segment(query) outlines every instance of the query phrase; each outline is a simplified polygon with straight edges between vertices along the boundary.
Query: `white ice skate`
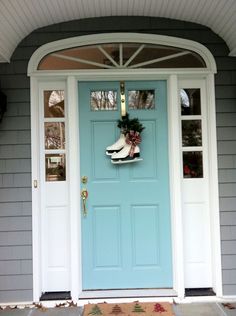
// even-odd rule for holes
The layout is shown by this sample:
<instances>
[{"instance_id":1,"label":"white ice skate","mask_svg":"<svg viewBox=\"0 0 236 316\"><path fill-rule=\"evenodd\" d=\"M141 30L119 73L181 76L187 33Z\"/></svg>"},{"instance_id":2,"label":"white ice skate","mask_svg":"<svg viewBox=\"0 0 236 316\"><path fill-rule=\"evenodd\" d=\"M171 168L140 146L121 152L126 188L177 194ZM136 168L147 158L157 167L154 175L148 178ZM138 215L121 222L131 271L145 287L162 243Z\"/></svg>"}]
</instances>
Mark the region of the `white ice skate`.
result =
<instances>
[{"instance_id":1,"label":"white ice skate","mask_svg":"<svg viewBox=\"0 0 236 316\"><path fill-rule=\"evenodd\" d=\"M143 160L144 159L140 158L140 151L139 146L135 146L132 158L130 155L131 148L131 144L128 144L126 143L123 148L123 149L116 153L112 154L111 158L111 162L114 164L118 164L131 163Z\"/></svg>"},{"instance_id":2,"label":"white ice skate","mask_svg":"<svg viewBox=\"0 0 236 316\"><path fill-rule=\"evenodd\" d=\"M111 156L112 154L120 152L125 145L126 143L126 139L124 134L122 133L121 132L120 137L115 143L110 146L109 145L106 149L106 155Z\"/></svg>"}]
</instances>

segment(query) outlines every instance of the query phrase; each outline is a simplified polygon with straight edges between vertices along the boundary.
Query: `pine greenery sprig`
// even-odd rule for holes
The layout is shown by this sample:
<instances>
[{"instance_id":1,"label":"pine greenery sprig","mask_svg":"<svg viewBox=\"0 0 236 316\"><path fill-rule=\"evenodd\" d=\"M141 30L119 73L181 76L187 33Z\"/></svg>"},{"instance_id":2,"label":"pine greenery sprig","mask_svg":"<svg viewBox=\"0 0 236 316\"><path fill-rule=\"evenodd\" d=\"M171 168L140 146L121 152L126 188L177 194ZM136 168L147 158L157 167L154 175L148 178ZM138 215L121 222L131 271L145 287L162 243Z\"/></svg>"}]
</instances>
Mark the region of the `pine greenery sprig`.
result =
<instances>
[{"instance_id":1,"label":"pine greenery sprig","mask_svg":"<svg viewBox=\"0 0 236 316\"><path fill-rule=\"evenodd\" d=\"M117 127L121 129L124 134L126 134L129 129L130 121L128 112L125 116L121 116L123 117L117 121L118 123Z\"/></svg>"},{"instance_id":2,"label":"pine greenery sprig","mask_svg":"<svg viewBox=\"0 0 236 316\"><path fill-rule=\"evenodd\" d=\"M130 120L130 127L129 125L130 129L128 130L133 130L133 131L141 133L145 128L140 122L138 118L133 118L135 119Z\"/></svg>"},{"instance_id":3,"label":"pine greenery sprig","mask_svg":"<svg viewBox=\"0 0 236 316\"><path fill-rule=\"evenodd\" d=\"M122 116L122 118L118 120L118 128L120 128L123 134L127 134L130 130L141 133L144 129L145 127L140 122L138 118L129 119L129 115L128 113L124 116Z\"/></svg>"}]
</instances>

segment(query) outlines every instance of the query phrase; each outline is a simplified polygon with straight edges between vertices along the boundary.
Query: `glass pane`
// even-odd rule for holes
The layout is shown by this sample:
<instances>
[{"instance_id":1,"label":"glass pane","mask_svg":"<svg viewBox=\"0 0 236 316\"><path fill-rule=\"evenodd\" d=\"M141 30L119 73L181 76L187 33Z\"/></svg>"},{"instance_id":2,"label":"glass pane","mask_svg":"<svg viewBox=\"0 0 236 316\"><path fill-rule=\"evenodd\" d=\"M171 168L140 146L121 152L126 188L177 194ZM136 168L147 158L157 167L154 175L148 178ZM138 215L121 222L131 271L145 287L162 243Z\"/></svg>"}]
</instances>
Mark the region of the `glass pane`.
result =
<instances>
[{"instance_id":1,"label":"glass pane","mask_svg":"<svg viewBox=\"0 0 236 316\"><path fill-rule=\"evenodd\" d=\"M202 58L198 55L190 51L184 50L181 48L167 46L155 45L146 44L139 54L133 59L130 65L134 66L140 63L147 62L147 64L140 65L138 68L186 68L190 67L193 68L206 67L205 63ZM188 52L182 56L173 56L179 53L184 52Z\"/></svg>"},{"instance_id":2,"label":"glass pane","mask_svg":"<svg viewBox=\"0 0 236 316\"><path fill-rule=\"evenodd\" d=\"M105 56L103 56L104 60L104 63L107 65L114 66L114 62L118 64L119 66L120 62L120 56L119 47L119 43L107 43L109 44L105 44L101 45L102 47L106 52L112 58L113 62L107 57Z\"/></svg>"},{"instance_id":3,"label":"glass pane","mask_svg":"<svg viewBox=\"0 0 236 316\"><path fill-rule=\"evenodd\" d=\"M155 107L155 90L131 90L129 91L128 92L128 99L129 109L154 109Z\"/></svg>"},{"instance_id":4,"label":"glass pane","mask_svg":"<svg viewBox=\"0 0 236 316\"><path fill-rule=\"evenodd\" d=\"M167 46L138 43L105 43L107 44L94 45L79 47L75 47L53 52L44 57L40 62L38 68L40 70L78 69L100 69L123 66L127 63L126 67L141 68L205 68L206 65L203 59L197 54L191 51L184 50L181 48ZM183 52L187 52L187 54L175 57L171 56ZM122 54L120 54L120 44L122 44ZM120 61L120 56L122 56L123 62ZM162 59L159 62L158 59Z\"/></svg>"},{"instance_id":5,"label":"glass pane","mask_svg":"<svg viewBox=\"0 0 236 316\"><path fill-rule=\"evenodd\" d=\"M52 53L43 58L39 65L40 70L52 69L56 70L63 69L98 69L102 67L90 64L89 61L103 64L104 55L98 50L97 46L92 46L88 46L72 48Z\"/></svg>"},{"instance_id":6,"label":"glass pane","mask_svg":"<svg viewBox=\"0 0 236 316\"><path fill-rule=\"evenodd\" d=\"M64 101L65 95L64 90L47 90L45 91L44 92L44 116L45 118L58 117L64 117Z\"/></svg>"},{"instance_id":7,"label":"glass pane","mask_svg":"<svg viewBox=\"0 0 236 316\"><path fill-rule=\"evenodd\" d=\"M45 157L46 181L62 181L66 180L66 169L65 154L46 154Z\"/></svg>"},{"instance_id":8,"label":"glass pane","mask_svg":"<svg viewBox=\"0 0 236 316\"><path fill-rule=\"evenodd\" d=\"M201 115L201 106L200 93L200 89L198 88L196 89L182 89L180 90L181 108L181 114L184 115Z\"/></svg>"},{"instance_id":9,"label":"glass pane","mask_svg":"<svg viewBox=\"0 0 236 316\"><path fill-rule=\"evenodd\" d=\"M153 60L169 56L173 54L178 53L182 51L183 50L178 48L172 47L167 47L159 45L152 45L146 44L144 48L141 51L135 58L131 63L131 65L135 65L144 62L148 62L151 60ZM152 63L145 66L145 67L149 68L151 67L152 69Z\"/></svg>"},{"instance_id":10,"label":"glass pane","mask_svg":"<svg viewBox=\"0 0 236 316\"><path fill-rule=\"evenodd\" d=\"M64 149L65 147L65 123L63 122L47 122L44 124L45 134L45 149Z\"/></svg>"},{"instance_id":11,"label":"glass pane","mask_svg":"<svg viewBox=\"0 0 236 316\"><path fill-rule=\"evenodd\" d=\"M167 59L162 61L158 61L145 66L146 65L144 65L138 68L200 68L205 67L205 64L203 60L196 54L195 55L191 52L188 53L188 54L181 56L177 56L173 58L169 55L170 57Z\"/></svg>"},{"instance_id":12,"label":"glass pane","mask_svg":"<svg viewBox=\"0 0 236 316\"><path fill-rule=\"evenodd\" d=\"M183 120L182 123L182 145L186 147L187 146L201 146L202 144L202 135L201 120Z\"/></svg>"},{"instance_id":13,"label":"glass pane","mask_svg":"<svg viewBox=\"0 0 236 316\"><path fill-rule=\"evenodd\" d=\"M93 111L115 110L117 110L117 91L114 91L111 90L107 91L91 91L90 100L90 104L92 112Z\"/></svg>"},{"instance_id":14,"label":"glass pane","mask_svg":"<svg viewBox=\"0 0 236 316\"><path fill-rule=\"evenodd\" d=\"M203 176L203 167L202 156L202 152L183 152L183 174L184 178L202 178Z\"/></svg>"},{"instance_id":15,"label":"glass pane","mask_svg":"<svg viewBox=\"0 0 236 316\"><path fill-rule=\"evenodd\" d=\"M143 45L139 43L123 43L123 64L124 64L128 62L128 65L131 64L132 60L133 60L137 57L135 57L137 50Z\"/></svg>"}]
</instances>

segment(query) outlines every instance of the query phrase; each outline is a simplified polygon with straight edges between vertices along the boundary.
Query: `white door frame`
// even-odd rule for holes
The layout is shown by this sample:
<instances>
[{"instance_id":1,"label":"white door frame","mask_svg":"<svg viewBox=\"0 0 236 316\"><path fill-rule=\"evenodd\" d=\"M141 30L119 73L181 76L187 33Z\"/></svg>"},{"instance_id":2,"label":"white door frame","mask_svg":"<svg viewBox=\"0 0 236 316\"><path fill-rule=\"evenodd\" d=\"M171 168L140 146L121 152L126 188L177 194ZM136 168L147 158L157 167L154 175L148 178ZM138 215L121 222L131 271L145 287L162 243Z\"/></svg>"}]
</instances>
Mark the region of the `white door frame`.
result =
<instances>
[{"instance_id":1,"label":"white door frame","mask_svg":"<svg viewBox=\"0 0 236 316\"><path fill-rule=\"evenodd\" d=\"M70 265L70 279L72 300L77 301L82 293L81 270L81 254L78 250L81 243L80 200L78 191L80 187L78 117L78 81L115 80L135 80L139 77L143 80L167 80L168 88L168 117L169 139L169 158L171 213L172 227L173 275L173 287L180 299L184 297L183 247L183 234L181 190L181 183L182 175L181 170L180 133L179 110L176 104L179 97L178 92L178 80L182 78L192 79L205 78L207 91L208 133L210 166L209 164L211 226L212 248L212 270L215 290L218 297L222 295L220 236L218 195L216 131L214 85L214 73L216 69L214 59L209 51L203 46L195 42L163 36L127 33L120 33L91 36L85 36L76 38L78 45L86 45L93 43L109 42L115 38L119 41L125 41L159 43L165 42L166 45L183 47L196 51L205 59L207 66L205 70L181 69L148 70L136 69L132 70L122 69L107 72L103 70L95 71L53 71L49 72L37 71L38 62L48 53L62 48L75 46L75 39L69 39L47 44L38 49L30 59L28 72L31 77L31 106L32 146L32 175L33 241L33 285L34 301L38 301L41 294L41 254L40 250L41 244L40 179L40 172L39 150L37 143L39 136L39 122L38 109L39 105L38 86L39 82L64 81L67 88L68 120L68 134L69 187L70 221L70 252L71 256ZM35 179L39 182L39 187L34 187Z\"/></svg>"}]
</instances>

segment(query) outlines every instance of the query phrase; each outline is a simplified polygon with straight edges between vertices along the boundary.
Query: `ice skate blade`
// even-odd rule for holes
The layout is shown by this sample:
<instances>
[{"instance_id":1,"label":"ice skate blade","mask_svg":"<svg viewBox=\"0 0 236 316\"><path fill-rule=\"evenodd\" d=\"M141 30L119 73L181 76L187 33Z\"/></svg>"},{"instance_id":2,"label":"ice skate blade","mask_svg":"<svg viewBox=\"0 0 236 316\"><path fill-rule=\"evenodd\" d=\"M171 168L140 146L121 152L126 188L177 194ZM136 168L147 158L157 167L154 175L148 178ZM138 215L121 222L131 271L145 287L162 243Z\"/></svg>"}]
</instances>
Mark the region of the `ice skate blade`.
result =
<instances>
[{"instance_id":1,"label":"ice skate blade","mask_svg":"<svg viewBox=\"0 0 236 316\"><path fill-rule=\"evenodd\" d=\"M121 160L111 160L112 164L123 164L132 163L144 160L141 158L133 158L135 159L123 160L119 159Z\"/></svg>"},{"instance_id":2,"label":"ice skate blade","mask_svg":"<svg viewBox=\"0 0 236 316\"><path fill-rule=\"evenodd\" d=\"M106 151L106 155L108 156L112 156L115 152L116 153L120 152L123 148L122 146L122 148L118 150L114 150L113 152Z\"/></svg>"}]
</instances>

